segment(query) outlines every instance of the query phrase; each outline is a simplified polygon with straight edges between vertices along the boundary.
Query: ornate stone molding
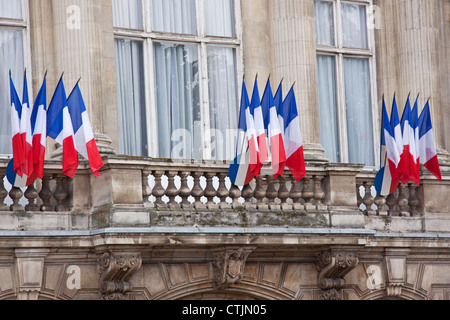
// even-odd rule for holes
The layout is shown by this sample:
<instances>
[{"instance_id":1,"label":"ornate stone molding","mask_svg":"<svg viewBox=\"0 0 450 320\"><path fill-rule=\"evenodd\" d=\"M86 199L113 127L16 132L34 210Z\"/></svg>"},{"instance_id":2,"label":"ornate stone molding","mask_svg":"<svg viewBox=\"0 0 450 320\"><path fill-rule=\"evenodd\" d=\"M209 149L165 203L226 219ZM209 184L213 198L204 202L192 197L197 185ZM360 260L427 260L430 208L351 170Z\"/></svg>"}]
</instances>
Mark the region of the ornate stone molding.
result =
<instances>
[{"instance_id":1,"label":"ornate stone molding","mask_svg":"<svg viewBox=\"0 0 450 320\"><path fill-rule=\"evenodd\" d=\"M254 248L239 248L237 249L226 249L214 252L213 254L212 267L212 271L214 286L215 290L221 290L225 289L231 285L238 283L242 280L244 272L245 266L246 261L248 256Z\"/></svg>"},{"instance_id":2,"label":"ornate stone molding","mask_svg":"<svg viewBox=\"0 0 450 320\"><path fill-rule=\"evenodd\" d=\"M125 294L132 289L129 281L134 274L142 267L142 258L140 253L116 253L106 252L101 255L98 260L98 263L100 271L100 293L104 300L125 300Z\"/></svg>"},{"instance_id":3,"label":"ornate stone molding","mask_svg":"<svg viewBox=\"0 0 450 320\"><path fill-rule=\"evenodd\" d=\"M344 278L348 273L356 267L359 261L358 257L355 253L349 252L328 250L330 251L324 251L317 254L316 266L319 273L319 286L322 290L321 295L324 300L341 300L342 298L341 289L346 285L346 281Z\"/></svg>"}]
</instances>

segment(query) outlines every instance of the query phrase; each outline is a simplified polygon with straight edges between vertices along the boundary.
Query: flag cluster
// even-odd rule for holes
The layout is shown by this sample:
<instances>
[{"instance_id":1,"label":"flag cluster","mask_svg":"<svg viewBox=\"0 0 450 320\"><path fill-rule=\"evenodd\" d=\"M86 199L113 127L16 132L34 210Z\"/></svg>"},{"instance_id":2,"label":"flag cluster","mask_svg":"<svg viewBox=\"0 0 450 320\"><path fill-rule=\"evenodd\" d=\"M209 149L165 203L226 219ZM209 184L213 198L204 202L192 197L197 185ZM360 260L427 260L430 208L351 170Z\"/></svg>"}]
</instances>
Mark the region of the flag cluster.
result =
<instances>
[{"instance_id":1,"label":"flag cluster","mask_svg":"<svg viewBox=\"0 0 450 320\"><path fill-rule=\"evenodd\" d=\"M276 179L284 173L286 167L288 167L296 180L299 181L305 177L306 173L300 124L296 101L293 87L283 101L282 83L280 84L274 97L271 87L269 78L261 100L259 92L256 78L251 101L249 98L245 82L243 82L240 108L238 141L235 159L230 166L229 175L231 182L237 186L244 186L251 182L253 178L258 177L264 164L269 160L271 154L273 175Z\"/></svg>"},{"instance_id":2,"label":"flag cluster","mask_svg":"<svg viewBox=\"0 0 450 320\"><path fill-rule=\"evenodd\" d=\"M385 101L383 97L381 132L381 168L376 177L375 182L376 191L382 196L386 196L394 192L400 183L406 184L411 181L420 186L420 164L427 168L440 182L442 179L436 149L432 125L430 108L428 100L419 117L418 114L418 97L412 109L411 110L410 97L408 96L401 119L399 117L396 99L394 95L390 119L387 111Z\"/></svg>"},{"instance_id":3,"label":"flag cluster","mask_svg":"<svg viewBox=\"0 0 450 320\"><path fill-rule=\"evenodd\" d=\"M13 159L13 168L18 180L28 180L30 185L37 178L43 179L45 155L47 136L51 138L63 146L63 173L73 179L79 164L78 153L88 160L93 174L99 177L99 169L104 166L94 138L92 129L78 83L75 86L68 98L66 96L62 76L55 91L50 104L47 109L47 93L46 76L45 76L31 112L30 103L29 105L26 73L25 72L23 98L21 103L10 74L11 108Z\"/></svg>"}]
</instances>

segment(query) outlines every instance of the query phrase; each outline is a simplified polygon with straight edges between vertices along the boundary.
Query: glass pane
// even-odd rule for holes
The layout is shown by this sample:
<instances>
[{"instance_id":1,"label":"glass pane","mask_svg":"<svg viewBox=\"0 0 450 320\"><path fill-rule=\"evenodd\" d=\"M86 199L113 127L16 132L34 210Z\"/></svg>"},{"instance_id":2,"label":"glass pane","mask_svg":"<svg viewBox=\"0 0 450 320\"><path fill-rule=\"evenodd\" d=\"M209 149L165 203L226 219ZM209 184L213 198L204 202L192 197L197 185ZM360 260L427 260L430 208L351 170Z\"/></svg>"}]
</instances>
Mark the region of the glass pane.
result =
<instances>
[{"instance_id":1,"label":"glass pane","mask_svg":"<svg viewBox=\"0 0 450 320\"><path fill-rule=\"evenodd\" d=\"M167 32L183 34L197 34L196 19L196 11L195 0L152 0L152 11L153 31Z\"/></svg>"},{"instance_id":2,"label":"glass pane","mask_svg":"<svg viewBox=\"0 0 450 320\"><path fill-rule=\"evenodd\" d=\"M320 45L324 45L335 46L334 13L333 2L325 1L315 0L315 14L316 36L316 43Z\"/></svg>"},{"instance_id":3,"label":"glass pane","mask_svg":"<svg viewBox=\"0 0 450 320\"><path fill-rule=\"evenodd\" d=\"M198 159L202 159L202 129L200 103L198 51L198 46L155 42L154 47L154 58L157 120L158 124L158 134L159 158Z\"/></svg>"},{"instance_id":4,"label":"glass pane","mask_svg":"<svg viewBox=\"0 0 450 320\"><path fill-rule=\"evenodd\" d=\"M236 133L239 109L238 109L237 82L236 53L234 49L230 48L211 47L207 49L208 57L209 100L210 110L210 124L212 140L212 150L211 159L222 160L232 160L235 156L233 147L235 143L233 134Z\"/></svg>"},{"instance_id":5,"label":"glass pane","mask_svg":"<svg viewBox=\"0 0 450 320\"><path fill-rule=\"evenodd\" d=\"M338 124L337 103L336 68L335 56L319 55L317 57L319 102L321 129L321 141L326 155L331 162L340 162L340 151Z\"/></svg>"},{"instance_id":6,"label":"glass pane","mask_svg":"<svg viewBox=\"0 0 450 320\"><path fill-rule=\"evenodd\" d=\"M142 6L141 0L113 0L113 15L114 27L142 30L143 29Z\"/></svg>"},{"instance_id":7,"label":"glass pane","mask_svg":"<svg viewBox=\"0 0 450 320\"><path fill-rule=\"evenodd\" d=\"M20 99L22 99L24 66L23 41L22 31L16 30L12 30L0 29L0 115L0 154L12 154L11 120L10 109L11 102L10 97L10 91L9 70L11 70L13 82Z\"/></svg>"},{"instance_id":8,"label":"glass pane","mask_svg":"<svg viewBox=\"0 0 450 320\"><path fill-rule=\"evenodd\" d=\"M346 100L346 110L348 138L349 160L350 163L359 163L371 166L375 165L373 133L370 80L369 59L348 58L344 58L344 68Z\"/></svg>"},{"instance_id":9,"label":"glass pane","mask_svg":"<svg viewBox=\"0 0 450 320\"><path fill-rule=\"evenodd\" d=\"M139 41L135 41L116 39L115 44L116 61L118 112L119 136L119 153L134 156L148 156L147 126L146 123L144 79L143 43Z\"/></svg>"},{"instance_id":10,"label":"glass pane","mask_svg":"<svg viewBox=\"0 0 450 320\"><path fill-rule=\"evenodd\" d=\"M342 17L343 39L343 47L364 48L368 48L367 29L366 7L362 5L343 3L342 6Z\"/></svg>"},{"instance_id":11,"label":"glass pane","mask_svg":"<svg viewBox=\"0 0 450 320\"><path fill-rule=\"evenodd\" d=\"M234 18L234 0L206 0L205 3L206 30L207 35L213 36L226 37L235 37Z\"/></svg>"},{"instance_id":12,"label":"glass pane","mask_svg":"<svg viewBox=\"0 0 450 320\"><path fill-rule=\"evenodd\" d=\"M0 16L1 18L14 19L22 19L22 9L21 0L0 0Z\"/></svg>"}]
</instances>

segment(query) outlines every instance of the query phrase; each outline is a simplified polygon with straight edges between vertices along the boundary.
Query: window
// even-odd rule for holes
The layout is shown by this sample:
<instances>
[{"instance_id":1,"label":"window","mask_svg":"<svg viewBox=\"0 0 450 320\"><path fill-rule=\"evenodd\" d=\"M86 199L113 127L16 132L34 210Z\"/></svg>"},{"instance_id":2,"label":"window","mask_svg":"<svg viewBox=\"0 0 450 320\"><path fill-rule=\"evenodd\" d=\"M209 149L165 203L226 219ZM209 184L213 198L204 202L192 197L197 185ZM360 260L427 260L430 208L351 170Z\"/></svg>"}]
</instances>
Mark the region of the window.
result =
<instances>
[{"instance_id":1,"label":"window","mask_svg":"<svg viewBox=\"0 0 450 320\"><path fill-rule=\"evenodd\" d=\"M149 156L162 158L227 160L233 157L234 133L237 128L239 106L238 95L238 72L240 65L240 39L236 28L239 15L239 0L113 0L118 107L119 135L119 153L135 156Z\"/></svg>"},{"instance_id":2,"label":"window","mask_svg":"<svg viewBox=\"0 0 450 320\"><path fill-rule=\"evenodd\" d=\"M20 98L22 98L23 84L23 76L27 52L25 43L27 36L26 32L27 28L26 18L25 14L28 2L20 0L0 0L0 95L0 111L2 115L0 118L0 155L7 155L12 154L11 133L10 102L10 93L9 70L11 70L12 78Z\"/></svg>"},{"instance_id":3,"label":"window","mask_svg":"<svg viewBox=\"0 0 450 320\"><path fill-rule=\"evenodd\" d=\"M376 165L376 132L377 107L374 74L375 70L374 63L373 33L367 26L367 8L371 5L371 1L315 0L315 10L316 34L319 102L321 125L321 140L327 156L332 162L355 163L361 163L371 167Z\"/></svg>"}]
</instances>

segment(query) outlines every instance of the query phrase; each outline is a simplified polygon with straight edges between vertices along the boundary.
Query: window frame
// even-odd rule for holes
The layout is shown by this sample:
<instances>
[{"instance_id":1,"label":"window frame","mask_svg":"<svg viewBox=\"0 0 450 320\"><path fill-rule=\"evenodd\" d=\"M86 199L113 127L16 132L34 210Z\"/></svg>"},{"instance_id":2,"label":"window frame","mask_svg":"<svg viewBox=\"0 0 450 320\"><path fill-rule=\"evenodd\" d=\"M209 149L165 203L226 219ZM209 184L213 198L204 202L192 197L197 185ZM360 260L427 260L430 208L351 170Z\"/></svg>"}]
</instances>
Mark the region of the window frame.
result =
<instances>
[{"instance_id":1,"label":"window frame","mask_svg":"<svg viewBox=\"0 0 450 320\"><path fill-rule=\"evenodd\" d=\"M233 38L206 35L206 21L204 13L204 0L195 0L197 25L197 34L194 35L155 31L152 30L152 0L141 0L142 8L143 29L141 30L123 28L114 26L114 38L142 41L144 50L144 74L145 106L147 127L148 157L159 157L158 139L153 138L158 136L157 114L155 84L154 55L153 42L159 42L172 43L188 45L194 45L198 48L199 66L199 77L201 80L199 91L201 108L202 130L203 159L210 159L212 151L211 145L209 108L209 100L207 50L208 46L230 47L236 50L236 61L237 87L239 91L242 85L237 80L243 76L243 62L241 8L240 0L232 0L234 5L234 20L235 34Z\"/></svg>"},{"instance_id":2,"label":"window frame","mask_svg":"<svg viewBox=\"0 0 450 320\"><path fill-rule=\"evenodd\" d=\"M344 47L343 42L342 11L342 4L364 5L366 8L366 17L368 17L369 8L373 5L373 0L321 0L332 3L333 7L334 29L334 46L316 44L316 55L325 55L335 57L336 73L337 108L339 153L341 163L349 163L348 128L347 130L346 108L344 59L347 58L357 58L368 59L370 78L372 120L373 124L372 129L373 133L374 163L375 168L380 166L380 160L377 156L380 151L380 142L378 138L380 135L380 130L377 125L379 121L377 90L376 69L375 32L366 26L368 49L358 48ZM369 169L373 166L364 165Z\"/></svg>"},{"instance_id":3,"label":"window frame","mask_svg":"<svg viewBox=\"0 0 450 320\"><path fill-rule=\"evenodd\" d=\"M26 69L27 75L27 83L29 95L29 100L31 105L30 107L31 109L34 102L33 89L33 76L32 67L31 46L30 23L30 17L29 10L30 12L29 0L21 0L21 11L22 19L5 18L0 16L0 29L21 30L22 32L22 40L23 56L24 60L23 63L25 70L20 71L23 73ZM23 91L23 80L19 83L15 84L16 89L19 93ZM0 154L0 158L5 159L3 158L9 159L13 154ZM8 95L8 103L5 107L10 107L9 101L10 97ZM23 98L20 96L21 100Z\"/></svg>"}]
</instances>

